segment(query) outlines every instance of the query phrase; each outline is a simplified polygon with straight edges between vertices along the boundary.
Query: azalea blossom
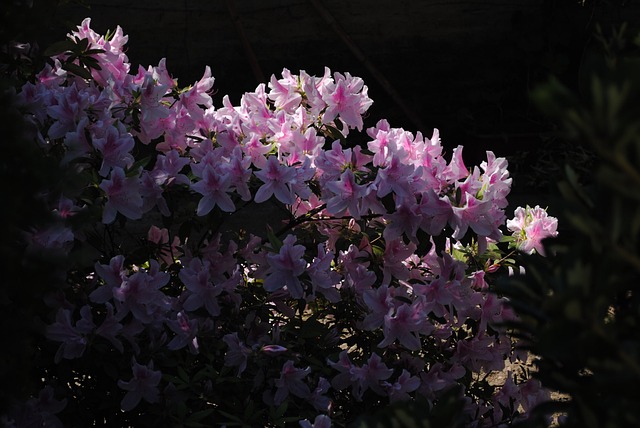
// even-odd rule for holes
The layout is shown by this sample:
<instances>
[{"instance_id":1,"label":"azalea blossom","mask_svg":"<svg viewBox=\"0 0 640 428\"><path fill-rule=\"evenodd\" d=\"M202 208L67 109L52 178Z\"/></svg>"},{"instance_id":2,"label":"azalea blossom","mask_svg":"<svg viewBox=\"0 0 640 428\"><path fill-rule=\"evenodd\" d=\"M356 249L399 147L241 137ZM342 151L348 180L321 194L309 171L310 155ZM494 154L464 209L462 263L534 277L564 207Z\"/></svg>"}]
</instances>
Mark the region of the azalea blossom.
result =
<instances>
[{"instance_id":1,"label":"azalea blossom","mask_svg":"<svg viewBox=\"0 0 640 428\"><path fill-rule=\"evenodd\" d=\"M115 167L111 169L110 179L103 180L99 186L105 193L107 200L104 208L102 222L105 224L111 224L115 219L117 212L119 212L128 218L135 220L141 218L143 213L142 210L143 200L140 191L140 183L138 178L134 176L130 177L126 177L122 168Z\"/></svg>"},{"instance_id":2,"label":"azalea blossom","mask_svg":"<svg viewBox=\"0 0 640 428\"><path fill-rule=\"evenodd\" d=\"M248 357L252 352L251 348L247 347L239 338L237 332L224 335L223 340L229 348L224 357L225 365L230 367L237 366L238 368L237 376L239 377L246 368L247 367Z\"/></svg>"},{"instance_id":3,"label":"azalea blossom","mask_svg":"<svg viewBox=\"0 0 640 428\"><path fill-rule=\"evenodd\" d=\"M305 247L301 245L294 245L296 239L294 235L289 235L283 240L283 245L277 254L268 254L267 259L269 264L269 268L264 283L264 288L268 291L273 292L285 287L292 297L297 298L302 298L304 293L302 285L299 277L304 271L306 267L306 262L303 258Z\"/></svg>"},{"instance_id":4,"label":"azalea blossom","mask_svg":"<svg viewBox=\"0 0 640 428\"><path fill-rule=\"evenodd\" d=\"M294 367L293 361L289 360L282 366L281 374L279 378L275 380L275 385L277 389L274 398L274 404L279 406L290 393L301 398L307 398L310 396L311 392L308 385L303 380L307 377L310 372L310 368L301 369Z\"/></svg>"},{"instance_id":5,"label":"azalea blossom","mask_svg":"<svg viewBox=\"0 0 640 428\"><path fill-rule=\"evenodd\" d=\"M409 393L417 390L421 383L419 378L410 374L405 368L397 380L397 381L392 384L388 382L383 382L387 389L389 396L391 402L398 401L405 401L411 399Z\"/></svg>"},{"instance_id":6,"label":"azalea blossom","mask_svg":"<svg viewBox=\"0 0 640 428\"><path fill-rule=\"evenodd\" d=\"M210 315L214 317L220 315L220 308L218 302L218 296L224 291L222 286L213 284L210 271L210 263L202 260L198 258L194 258L187 267L183 268L179 273L179 277L185 285L187 290L183 296L184 300L183 307L189 311L193 311L204 306Z\"/></svg>"},{"instance_id":7,"label":"azalea blossom","mask_svg":"<svg viewBox=\"0 0 640 428\"><path fill-rule=\"evenodd\" d=\"M290 183L295 179L295 169L279 163L276 156L270 156L267 160L267 162L263 169L255 172L255 174L264 184L258 190L254 198L255 202L260 203L265 201L274 195L282 203L292 205L295 201L294 194L290 187Z\"/></svg>"},{"instance_id":8,"label":"azalea blossom","mask_svg":"<svg viewBox=\"0 0 640 428\"><path fill-rule=\"evenodd\" d=\"M227 192L230 191L231 184L231 178L228 173L220 168L216 168L210 165L205 165L202 174L202 179L191 186L192 189L203 195L197 207L197 215L202 216L207 214L217 205L222 211L229 212L235 211L235 205Z\"/></svg>"},{"instance_id":9,"label":"azalea blossom","mask_svg":"<svg viewBox=\"0 0 640 428\"><path fill-rule=\"evenodd\" d=\"M159 401L159 390L158 386L161 380L162 374L160 370L154 370L154 364L152 359L147 365L140 365L134 357L132 367L133 377L128 381L118 380L118 386L127 392L121 402L121 408L125 411L129 411L133 409L139 404L142 399L150 403L154 403Z\"/></svg>"},{"instance_id":10,"label":"azalea blossom","mask_svg":"<svg viewBox=\"0 0 640 428\"><path fill-rule=\"evenodd\" d=\"M71 317L71 311L67 309L59 309L56 317L56 322L48 327L46 333L47 338L54 341L61 342L55 357L56 362L59 362L62 358L69 359L79 358L84 352L88 343L87 336L95 327L93 323L90 307L85 305L81 311L82 318L74 327Z\"/></svg>"},{"instance_id":11,"label":"azalea blossom","mask_svg":"<svg viewBox=\"0 0 640 428\"><path fill-rule=\"evenodd\" d=\"M542 241L547 238L555 237L558 235L557 228L558 222L557 218L548 215L546 210L537 205L533 208L527 206L526 208L520 207L516 208L513 219L507 221L506 226L512 233L516 240L516 247L521 251L528 254L536 252L544 256L545 254L544 248Z\"/></svg>"}]
</instances>

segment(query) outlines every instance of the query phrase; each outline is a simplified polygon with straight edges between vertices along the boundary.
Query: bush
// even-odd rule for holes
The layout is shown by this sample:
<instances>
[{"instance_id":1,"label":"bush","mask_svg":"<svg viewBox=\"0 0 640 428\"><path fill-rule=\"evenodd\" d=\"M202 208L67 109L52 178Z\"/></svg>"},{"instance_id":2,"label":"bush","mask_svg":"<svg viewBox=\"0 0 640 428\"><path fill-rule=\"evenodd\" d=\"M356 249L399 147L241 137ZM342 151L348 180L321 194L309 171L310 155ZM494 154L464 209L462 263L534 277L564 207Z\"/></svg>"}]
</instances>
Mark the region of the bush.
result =
<instances>
[{"instance_id":1,"label":"bush","mask_svg":"<svg viewBox=\"0 0 640 428\"><path fill-rule=\"evenodd\" d=\"M214 108L210 95L214 80L208 67L199 82L180 88L161 60L158 66L132 70L123 49L128 40L120 27L104 36L94 33L87 18L69 38L48 48L48 65L18 91L17 102L32 132L35 151L54 166L53 180L42 188L38 201L49 208L49 220L33 224L22 243L31 254L57 255L55 266L63 281L48 284L39 300L43 337L38 342L34 378L41 392L14 402L3 420L18 424L141 426L173 425L282 426L292 421L304 426L367 424L366 414L379 407L391 405L380 418L398 418L404 410L421 405L428 420L453 425L490 426L526 419L531 408L549 394L529 374L503 324L514 316L492 289L496 278L518 267L512 257L515 252L540 253L543 238L556 235L556 220L539 207L517 208L515 218L507 222L505 210L511 185L506 160L489 152L479 167L466 168L460 145L446 161L437 129L429 139L381 121L364 132L363 116L372 103L361 78L326 70L321 77L287 71L243 95L238 107L225 98L222 107ZM522 367L497 383L489 375L503 371L507 360ZM247 212L254 214L249 223L235 219ZM513 235L503 236L504 222Z\"/></svg>"}]
</instances>

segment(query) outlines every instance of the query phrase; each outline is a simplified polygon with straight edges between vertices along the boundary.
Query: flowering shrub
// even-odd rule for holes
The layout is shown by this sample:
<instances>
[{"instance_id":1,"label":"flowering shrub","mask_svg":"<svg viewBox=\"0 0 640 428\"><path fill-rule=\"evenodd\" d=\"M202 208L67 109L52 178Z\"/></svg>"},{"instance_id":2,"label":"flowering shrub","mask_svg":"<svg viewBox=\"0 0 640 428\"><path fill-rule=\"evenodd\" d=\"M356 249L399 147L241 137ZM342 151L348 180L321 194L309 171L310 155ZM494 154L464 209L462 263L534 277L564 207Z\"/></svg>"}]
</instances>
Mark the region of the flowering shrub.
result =
<instances>
[{"instance_id":1,"label":"flowering shrub","mask_svg":"<svg viewBox=\"0 0 640 428\"><path fill-rule=\"evenodd\" d=\"M53 224L36 227L26 239L34 249L62 252L67 258L66 287L44 297L50 309L39 366L44 384L40 398L17 404L6 418L23 424L28 419L77 426L93 424L279 426L292 421L304 426L344 426L378 406L423 399L431 409L447 394L454 394L463 405L460 419L468 426L494 426L522 419L547 393L523 366L497 381L490 374L505 371L505 361L519 361L514 342L503 324L515 317L501 296L491 292L493 280L515 266L514 251L541 252L540 239L555 235L556 221L539 208L516 211L516 218L507 224L516 236L503 236L511 181L505 160L489 152L479 167L467 168L459 145L446 161L437 129L430 138L393 127L383 120L364 131L363 116L372 103L362 78L326 71L321 77L287 71L243 95L238 107L225 96L222 107L214 108L210 94L214 81L209 68L195 85L181 89L161 60L158 66L132 70L123 49L127 40L120 27L104 36L94 33L87 18L67 40L52 47L50 63L17 96L44 155L58 160L63 178L43 195L57 216ZM234 215L253 210L255 222L274 203L284 209L282 218L270 218L257 236L233 224Z\"/></svg>"}]
</instances>

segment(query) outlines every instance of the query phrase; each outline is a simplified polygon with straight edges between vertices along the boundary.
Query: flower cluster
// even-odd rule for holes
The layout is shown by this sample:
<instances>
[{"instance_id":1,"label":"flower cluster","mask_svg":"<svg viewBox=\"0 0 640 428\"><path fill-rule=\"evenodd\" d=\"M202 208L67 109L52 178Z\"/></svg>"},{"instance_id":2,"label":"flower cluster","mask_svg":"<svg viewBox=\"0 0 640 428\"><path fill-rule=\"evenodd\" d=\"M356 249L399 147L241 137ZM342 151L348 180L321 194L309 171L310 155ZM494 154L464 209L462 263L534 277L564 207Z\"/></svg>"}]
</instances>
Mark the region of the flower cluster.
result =
<instances>
[{"instance_id":1,"label":"flower cluster","mask_svg":"<svg viewBox=\"0 0 640 428\"><path fill-rule=\"evenodd\" d=\"M502 324L514 317L503 298L491 292L491 283L506 264L501 239L511 182L506 161L487 151L487 159L475 168L465 166L460 145L447 160L437 129L430 138L391 126L385 119L365 130L362 116L373 103L361 78L325 70L321 77L287 71L243 95L237 107L227 97L215 108L210 94L214 81L209 67L197 83L181 89L164 64L132 71L123 49L127 39L120 28L105 37L93 32L88 18L70 36L70 42L17 96L46 156L56 157L73 185L60 186L46 195L59 217L54 225L31 236L31 245L57 249L77 261L67 274L71 286L48 297L52 312L46 336L54 350L49 366L44 366L46 388L65 399L67 410L55 407L61 419L90 402L94 382L100 382L113 405L93 414L98 418L134 418L149 413L178 424L217 421L254 426L299 421L301 426L330 426L332 419L341 425L381 404L423 398L434 406L445 391L458 390L469 426L494 426L521 418L545 393L534 380L511 375L504 384L489 381L488 375L519 359L513 341ZM541 215L516 212L517 219L507 224L511 230L526 230L527 247L540 250L538 229L551 230ZM259 222L273 202L286 213L269 221L258 235L248 233L246 225L234 226L233 216L251 210ZM540 227L524 218L538 218Z\"/></svg>"},{"instance_id":2,"label":"flower cluster","mask_svg":"<svg viewBox=\"0 0 640 428\"><path fill-rule=\"evenodd\" d=\"M554 217L549 216L546 210L538 206L534 208L527 206L526 208L518 207L514 213L515 217L506 223L507 228L512 232L515 239L515 244L519 251L529 254L536 252L541 255L545 255L544 248L542 242L544 239L556 237L558 233L557 228L558 220Z\"/></svg>"}]
</instances>

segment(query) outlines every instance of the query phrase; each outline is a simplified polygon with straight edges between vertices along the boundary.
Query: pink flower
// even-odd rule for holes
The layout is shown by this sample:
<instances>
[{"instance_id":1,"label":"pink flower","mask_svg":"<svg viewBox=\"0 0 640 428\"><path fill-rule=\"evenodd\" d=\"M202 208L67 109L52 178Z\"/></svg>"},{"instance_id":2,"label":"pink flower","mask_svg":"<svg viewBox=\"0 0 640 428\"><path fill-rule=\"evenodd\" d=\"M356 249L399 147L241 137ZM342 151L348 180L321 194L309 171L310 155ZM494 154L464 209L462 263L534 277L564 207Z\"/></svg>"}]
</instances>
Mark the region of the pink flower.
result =
<instances>
[{"instance_id":1,"label":"pink flower","mask_svg":"<svg viewBox=\"0 0 640 428\"><path fill-rule=\"evenodd\" d=\"M418 205L413 197L403 200L396 208L395 213L384 215L387 225L384 229L383 235L386 240L392 240L399 237L404 234L407 238L413 242L417 242L416 236L418 229L423 221L422 215L420 211L420 205Z\"/></svg>"},{"instance_id":2,"label":"pink flower","mask_svg":"<svg viewBox=\"0 0 640 428\"><path fill-rule=\"evenodd\" d=\"M457 240L462 239L470 227L478 235L500 239L501 235L491 220L489 213L491 206L491 201L486 201L480 200L468 193L462 196L464 201L461 205L452 207L453 214L448 222L454 230L452 237Z\"/></svg>"},{"instance_id":3,"label":"pink flower","mask_svg":"<svg viewBox=\"0 0 640 428\"><path fill-rule=\"evenodd\" d=\"M57 209L54 209L54 211L59 218L64 219L74 216L76 213L82 209L79 206L75 205L74 201L61 195L58 205Z\"/></svg>"},{"instance_id":4,"label":"pink flower","mask_svg":"<svg viewBox=\"0 0 640 428\"><path fill-rule=\"evenodd\" d=\"M496 158L493 152L487 150L487 162L483 161L480 166L484 171L481 178L483 183L484 197L492 199L499 208L504 208L508 205L506 198L511 189L512 180L507 169L508 163L505 158Z\"/></svg>"},{"instance_id":5,"label":"pink flower","mask_svg":"<svg viewBox=\"0 0 640 428\"><path fill-rule=\"evenodd\" d=\"M320 171L323 178L328 180L337 179L347 168L353 171L367 171L365 166L369 161L371 157L362 153L362 149L358 146L353 149L348 148L344 149L339 141L334 141L330 150L320 150L314 160L315 165Z\"/></svg>"},{"instance_id":6,"label":"pink flower","mask_svg":"<svg viewBox=\"0 0 640 428\"><path fill-rule=\"evenodd\" d=\"M260 348L260 351L266 354L271 356L280 354L288 351L288 349L284 347L279 345L275 345L271 344L272 345L265 345Z\"/></svg>"},{"instance_id":7,"label":"pink flower","mask_svg":"<svg viewBox=\"0 0 640 428\"><path fill-rule=\"evenodd\" d=\"M109 265L102 265L98 263L95 263L94 267L97 274L106 283L103 285L98 287L89 295L89 299L93 302L98 303L105 303L113 297L113 288L120 286L122 282L126 279L127 273L123 266L124 262L124 255L117 255L110 260Z\"/></svg>"},{"instance_id":8,"label":"pink flower","mask_svg":"<svg viewBox=\"0 0 640 428\"><path fill-rule=\"evenodd\" d=\"M290 393L301 398L307 398L310 396L311 392L309 387L303 380L311 371L309 367L302 369L294 367L293 361L289 360L283 365L279 379L275 380L275 385L277 389L274 398L274 404L279 406Z\"/></svg>"},{"instance_id":9,"label":"pink flower","mask_svg":"<svg viewBox=\"0 0 640 428\"><path fill-rule=\"evenodd\" d=\"M361 367L354 365L349 359L347 351L342 351L339 356L339 360L335 363L329 360L326 361L330 366L339 372L332 380L331 384L336 390L341 390L351 386L354 398L361 402L364 393L367 389L371 389L380 395L385 395L382 382L389 378L393 373L393 369L388 368L382 361L381 357L375 353L372 353L366 364Z\"/></svg>"},{"instance_id":10,"label":"pink flower","mask_svg":"<svg viewBox=\"0 0 640 428\"><path fill-rule=\"evenodd\" d=\"M328 107L322 118L323 123L329 123L339 116L348 126L362 130L363 125L362 116L373 102L367 95L368 89L361 78L351 76L349 73L342 74L338 73L334 73L335 83L329 83L321 89L322 98L326 103Z\"/></svg>"},{"instance_id":11,"label":"pink flower","mask_svg":"<svg viewBox=\"0 0 640 428\"><path fill-rule=\"evenodd\" d=\"M302 92L306 95L306 101L309 107L309 112L313 117L318 117L322 111L326 108L326 104L322 97L321 93L324 93L327 86L333 83L331 76L331 72L329 68L325 66L324 70L324 74L322 77L310 76L304 71L300 71L299 79L301 83Z\"/></svg>"},{"instance_id":12,"label":"pink flower","mask_svg":"<svg viewBox=\"0 0 640 428\"><path fill-rule=\"evenodd\" d=\"M440 197L431 189L428 189L422 193L419 205L420 213L422 216L422 221L420 226L424 231L433 236L437 236L441 234L443 230L452 217L453 212L450 200L446 196Z\"/></svg>"},{"instance_id":13,"label":"pink flower","mask_svg":"<svg viewBox=\"0 0 640 428\"><path fill-rule=\"evenodd\" d=\"M237 145L232 152L229 161L229 166L228 171L232 186L234 186L236 191L243 201L247 201L251 200L251 194L248 185L251 175L251 171L250 167L251 163L251 158L247 157L243 157L242 149Z\"/></svg>"},{"instance_id":14,"label":"pink flower","mask_svg":"<svg viewBox=\"0 0 640 428\"><path fill-rule=\"evenodd\" d=\"M413 192L411 186L412 182L422 175L421 168L416 169L413 165L404 163L398 155L393 155L384 167L379 170L373 185L377 188L377 197L382 198L392 192L401 200L413 198Z\"/></svg>"},{"instance_id":15,"label":"pink flower","mask_svg":"<svg viewBox=\"0 0 640 428\"><path fill-rule=\"evenodd\" d=\"M367 143L367 147L373 154L373 165L382 167L387 164L388 160L397 152L397 146L395 141L392 137L393 135L390 131L389 123L385 120L380 120L374 128L367 129L367 133L374 139Z\"/></svg>"},{"instance_id":16,"label":"pink flower","mask_svg":"<svg viewBox=\"0 0 640 428\"><path fill-rule=\"evenodd\" d=\"M283 242L284 244L277 254L268 254L267 259L269 263L269 267L266 278L264 280L264 289L270 292L274 292L284 287L286 287L290 295L294 298L299 299L303 297L304 293L299 277L305 270L306 266L306 262L303 258L305 247L301 245L294 245L296 238L292 235L288 235Z\"/></svg>"},{"instance_id":17,"label":"pink flower","mask_svg":"<svg viewBox=\"0 0 640 428\"><path fill-rule=\"evenodd\" d=\"M352 371L352 378L355 382L353 390L353 394L356 399L361 400L364 393L368 388L380 395L385 395L382 382L388 379L393 373L393 369L388 368L379 355L373 352L365 365Z\"/></svg>"},{"instance_id":18,"label":"pink flower","mask_svg":"<svg viewBox=\"0 0 640 428\"><path fill-rule=\"evenodd\" d=\"M49 116L55 120L48 131L48 136L52 139L64 137L67 132L71 132L77 129L76 125L85 114L85 109L89 107L89 93L85 90L79 89L77 85L74 83L62 91L55 93L55 97L56 103L47 107L47 112Z\"/></svg>"},{"instance_id":19,"label":"pink flower","mask_svg":"<svg viewBox=\"0 0 640 428\"><path fill-rule=\"evenodd\" d=\"M504 361L506 357L501 351L509 352L501 347L494 337L479 335L470 339L464 339L458 341L455 353L452 358L452 361L457 362L477 373L482 369L489 371L494 370L501 370L504 366Z\"/></svg>"},{"instance_id":20,"label":"pink flower","mask_svg":"<svg viewBox=\"0 0 640 428\"><path fill-rule=\"evenodd\" d=\"M59 309L56 317L56 322L47 327L46 334L47 338L54 341L62 342L55 356L55 363L59 362L62 358L69 359L73 359L82 356L88 342L86 335L90 333L95 327L92 320L91 310L89 306L83 306L81 313L82 319L73 326L71 318L71 311L67 309Z\"/></svg>"},{"instance_id":21,"label":"pink flower","mask_svg":"<svg viewBox=\"0 0 640 428\"><path fill-rule=\"evenodd\" d=\"M334 253L331 251L326 251L324 244L317 244L318 256L314 258L307 270L310 277L313 291L323 294L326 299L334 303L340 301L339 287L341 276L330 267L334 258Z\"/></svg>"},{"instance_id":22,"label":"pink flower","mask_svg":"<svg viewBox=\"0 0 640 428\"><path fill-rule=\"evenodd\" d=\"M357 184L353 173L350 169L346 169L342 174L338 181L330 181L326 183L326 189L333 193L334 196L326 197L327 205L326 209L328 213L337 216L344 215L347 210L352 217L360 219L361 208L360 206L361 200L367 193L365 186Z\"/></svg>"},{"instance_id":23,"label":"pink flower","mask_svg":"<svg viewBox=\"0 0 640 428\"><path fill-rule=\"evenodd\" d=\"M296 153L299 157L306 156L315 159L321 151L326 139L322 135L317 135L316 128L310 127L303 133L297 132L293 134L290 146L291 153Z\"/></svg>"},{"instance_id":24,"label":"pink flower","mask_svg":"<svg viewBox=\"0 0 640 428\"><path fill-rule=\"evenodd\" d=\"M113 289L113 294L118 312L122 311L122 317L130 311L136 319L145 324L152 323L163 319L171 304L170 300L160 289L169 282L170 277L169 273L159 271L159 265L155 260L151 260L150 267L148 271L141 270L124 279L119 287Z\"/></svg>"},{"instance_id":25,"label":"pink flower","mask_svg":"<svg viewBox=\"0 0 640 428\"><path fill-rule=\"evenodd\" d=\"M264 184L258 190L254 198L255 202L260 203L265 201L273 195L282 203L290 205L295 202L294 194L289 184L295 179L295 169L282 164L281 165L276 156L271 156L267 159L267 163L263 169L255 172L255 174Z\"/></svg>"},{"instance_id":26,"label":"pink flower","mask_svg":"<svg viewBox=\"0 0 640 428\"><path fill-rule=\"evenodd\" d=\"M339 373L331 380L332 387L338 390L342 390L348 387L352 383L353 372L356 367L351 361L346 350L344 350L339 353L338 361L334 362L328 359L326 363Z\"/></svg>"},{"instance_id":27,"label":"pink flower","mask_svg":"<svg viewBox=\"0 0 640 428\"><path fill-rule=\"evenodd\" d=\"M151 72L146 72L143 76L142 85L140 89L140 110L141 114L140 123L140 131L137 135L143 144L149 144L152 140L161 136L165 130L162 119L166 119L170 113L169 109L161 100L167 94L169 87L158 83Z\"/></svg>"},{"instance_id":28,"label":"pink flower","mask_svg":"<svg viewBox=\"0 0 640 428\"><path fill-rule=\"evenodd\" d=\"M148 170L143 170L140 179L140 190L143 197L143 203L142 210L144 214L157 206L161 214L166 217L170 217L171 213L166 200L163 195L163 189L153 178Z\"/></svg>"},{"instance_id":29,"label":"pink flower","mask_svg":"<svg viewBox=\"0 0 640 428\"><path fill-rule=\"evenodd\" d=\"M521 403L525 412L529 412L540 403L550 400L550 391L543 387L539 380L531 378L519 385L520 389L519 392L521 399Z\"/></svg>"},{"instance_id":30,"label":"pink flower","mask_svg":"<svg viewBox=\"0 0 640 428\"><path fill-rule=\"evenodd\" d=\"M102 86L106 86L110 81L122 83L125 79L129 71L130 67L127 56L123 52L124 46L128 40L128 36L125 36L121 27L117 27L109 41L90 28L90 18L85 18L81 25L76 28L78 29L70 34L78 39L88 39L90 48L103 50L106 52L91 55L99 61L100 69L92 69L92 77Z\"/></svg>"},{"instance_id":31,"label":"pink flower","mask_svg":"<svg viewBox=\"0 0 640 428\"><path fill-rule=\"evenodd\" d=\"M180 172L190 163L190 159L181 156L177 150L171 150L163 155L158 155L153 169L151 172L151 176L158 185L184 184L190 184L189 178Z\"/></svg>"},{"instance_id":32,"label":"pink flower","mask_svg":"<svg viewBox=\"0 0 640 428\"><path fill-rule=\"evenodd\" d=\"M181 349L188 345L191 354L197 354L199 349L198 341L196 336L198 331L198 319L190 320L184 311L179 311L175 320L167 320L166 322L170 329L176 334L172 340L167 344L167 348L171 350L176 350Z\"/></svg>"},{"instance_id":33,"label":"pink flower","mask_svg":"<svg viewBox=\"0 0 640 428\"><path fill-rule=\"evenodd\" d=\"M507 228L511 231L516 240L515 245L521 251L528 254L532 254L536 252L544 256L545 255L542 241L547 238L556 237L558 233L557 228L558 220L554 217L548 216L546 210L539 207L531 208L528 205L526 208L518 207L514 213L515 217L507 222Z\"/></svg>"},{"instance_id":34,"label":"pink flower","mask_svg":"<svg viewBox=\"0 0 640 428\"><path fill-rule=\"evenodd\" d=\"M274 74L271 77L270 83L268 85L271 90L268 96L274 102L275 108L281 109L291 114L300 104L302 97L298 90L298 84L297 79L293 76L289 70L285 68L282 72L283 79L277 80Z\"/></svg>"},{"instance_id":35,"label":"pink flower","mask_svg":"<svg viewBox=\"0 0 640 428\"><path fill-rule=\"evenodd\" d=\"M251 354L251 348L247 347L239 338L237 332L224 335L223 340L229 348L224 357L224 362L225 366L230 367L238 366L238 371L237 376L239 377L246 368L249 354Z\"/></svg>"},{"instance_id":36,"label":"pink flower","mask_svg":"<svg viewBox=\"0 0 640 428\"><path fill-rule=\"evenodd\" d=\"M104 209L102 221L105 225L111 223L115 220L117 212L119 212L129 219L136 220L142 218L142 212L143 200L140 194L140 183L138 177L126 177L122 168L118 167L114 167L111 172L110 179L103 180L99 186L105 193L107 198L107 202Z\"/></svg>"},{"instance_id":37,"label":"pink flower","mask_svg":"<svg viewBox=\"0 0 640 428\"><path fill-rule=\"evenodd\" d=\"M397 279L408 279L409 271L404 261L414 253L417 247L414 243L405 244L402 238L396 238L386 242L383 257L383 279L382 283L388 285L393 277Z\"/></svg>"},{"instance_id":38,"label":"pink flower","mask_svg":"<svg viewBox=\"0 0 640 428\"><path fill-rule=\"evenodd\" d=\"M205 165L202 174L202 179L196 183L192 184L191 188L203 196L198 205L197 211L197 215L202 216L207 214L217 205L222 211L229 212L235 211L235 206L231 198L227 193L230 189L231 183L231 178L226 172L222 172L220 168L215 168L210 165Z\"/></svg>"},{"instance_id":39,"label":"pink flower","mask_svg":"<svg viewBox=\"0 0 640 428\"><path fill-rule=\"evenodd\" d=\"M365 304L370 311L362 322L362 328L372 331L380 327L384 324L386 316L393 311L394 306L393 303L394 292L395 288L390 288L386 285L382 285L375 289L366 290L362 294L362 298Z\"/></svg>"},{"instance_id":40,"label":"pink flower","mask_svg":"<svg viewBox=\"0 0 640 428\"><path fill-rule=\"evenodd\" d=\"M384 382L391 402L408 400L412 397L407 393L417 390L421 383L419 378L411 375L407 370L403 369L402 372L397 381L392 384L387 382Z\"/></svg>"},{"instance_id":41,"label":"pink flower","mask_svg":"<svg viewBox=\"0 0 640 428\"><path fill-rule=\"evenodd\" d=\"M387 347L397 340L407 349L415 351L421 347L419 333L430 333L425 322L427 318L426 306L423 299L414 301L411 305L403 304L397 307L393 312L389 311L384 317L384 339L377 346L381 348Z\"/></svg>"},{"instance_id":42,"label":"pink flower","mask_svg":"<svg viewBox=\"0 0 640 428\"><path fill-rule=\"evenodd\" d=\"M220 308L218 302L218 297L222 291L222 286L213 284L210 271L210 263L207 261L202 262L199 258L195 258L190 262L188 267L182 269L179 274L179 277L188 290L183 294L187 296L182 306L189 311L194 311L203 306L211 316L215 317L220 314Z\"/></svg>"},{"instance_id":43,"label":"pink flower","mask_svg":"<svg viewBox=\"0 0 640 428\"><path fill-rule=\"evenodd\" d=\"M242 147L244 154L245 152L246 157L251 159L252 164L258 168L265 169L267 162L267 158L264 156L271 151L271 144L263 144L257 134L252 134L246 143Z\"/></svg>"},{"instance_id":44,"label":"pink flower","mask_svg":"<svg viewBox=\"0 0 640 428\"><path fill-rule=\"evenodd\" d=\"M330 398L325 395L331 386L328 380L322 377L320 377L318 381L318 385L311 393L307 401L312 404L315 409L321 411L329 411L331 407L331 402Z\"/></svg>"},{"instance_id":45,"label":"pink flower","mask_svg":"<svg viewBox=\"0 0 640 428\"><path fill-rule=\"evenodd\" d=\"M122 389L128 391L125 395L121 402L121 409L124 411L129 411L134 409L139 404L142 399L150 403L155 403L159 401L159 391L158 386L160 382L162 375L161 371L157 370L153 370L154 366L152 359L148 365L144 365L138 364L134 357L132 368L133 375L132 379L128 381L118 380L118 386Z\"/></svg>"},{"instance_id":46,"label":"pink flower","mask_svg":"<svg viewBox=\"0 0 640 428\"><path fill-rule=\"evenodd\" d=\"M212 76L210 67L206 65L203 77L187 91L180 95L180 101L189 111L200 110L200 106L208 107L212 105L212 100L208 93L211 89L215 80Z\"/></svg>"},{"instance_id":47,"label":"pink flower","mask_svg":"<svg viewBox=\"0 0 640 428\"><path fill-rule=\"evenodd\" d=\"M450 182L454 182L464 178L468 176L469 172L464 163L462 156L463 146L457 146L453 151L451 160L448 166L442 172L442 178Z\"/></svg>"},{"instance_id":48,"label":"pink flower","mask_svg":"<svg viewBox=\"0 0 640 428\"><path fill-rule=\"evenodd\" d=\"M95 148L101 153L103 158L101 167L98 172L101 176L106 177L112 167L128 168L133 165L134 159L130 152L133 148L135 143L132 136L124 130L122 125L107 126L107 125L100 127L99 135L94 136L92 141Z\"/></svg>"}]
</instances>

